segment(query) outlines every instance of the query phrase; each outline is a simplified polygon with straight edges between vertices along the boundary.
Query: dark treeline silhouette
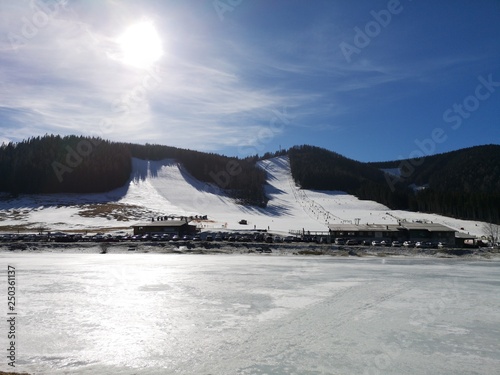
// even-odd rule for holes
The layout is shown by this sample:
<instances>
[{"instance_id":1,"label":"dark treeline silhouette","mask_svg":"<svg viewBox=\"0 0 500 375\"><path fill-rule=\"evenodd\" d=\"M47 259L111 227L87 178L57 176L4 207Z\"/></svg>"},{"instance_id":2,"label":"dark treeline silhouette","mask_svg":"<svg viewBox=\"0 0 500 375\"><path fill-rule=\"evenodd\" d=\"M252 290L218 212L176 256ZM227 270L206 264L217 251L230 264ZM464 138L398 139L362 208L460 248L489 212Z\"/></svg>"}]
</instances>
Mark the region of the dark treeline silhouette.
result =
<instances>
[{"instance_id":1,"label":"dark treeline silhouette","mask_svg":"<svg viewBox=\"0 0 500 375\"><path fill-rule=\"evenodd\" d=\"M486 145L472 147L450 152L428 156L415 160L404 160L373 163L368 164L374 167L384 169L401 167L403 173L401 180L407 184L415 184L419 186L427 184L434 189L446 191L460 191L471 193L500 191L500 145Z\"/></svg>"},{"instance_id":2,"label":"dark treeline silhouette","mask_svg":"<svg viewBox=\"0 0 500 375\"><path fill-rule=\"evenodd\" d=\"M19 142L0 145L0 191L16 194L23 193L90 193L105 192L122 186L130 179L131 169L131 157L152 160L172 158L183 164L187 171L199 180L212 183L225 190L242 203L265 206L267 201L264 191L265 173L255 165L257 157L242 159L232 159L225 156L158 145L142 145L111 142L96 138L77 136L64 136L46 135L42 137L35 137Z\"/></svg>"},{"instance_id":3,"label":"dark treeline silhouette","mask_svg":"<svg viewBox=\"0 0 500 375\"><path fill-rule=\"evenodd\" d=\"M354 195L361 199L370 199L386 205L391 208L442 214L450 217L500 223L500 146L495 145L473 147L444 154L425 157L418 160L405 160L377 163L364 163L349 159L330 151L312 146L298 146L289 150L290 163L294 180L304 188L322 190L342 190ZM398 178L387 175L380 169L401 168L404 177ZM427 188L415 190L413 186L424 186Z\"/></svg>"},{"instance_id":4,"label":"dark treeline silhouette","mask_svg":"<svg viewBox=\"0 0 500 375\"><path fill-rule=\"evenodd\" d=\"M318 190L339 190L355 195L360 199L373 200L393 208L407 208L407 188L397 183L393 192L386 182L384 174L381 170L364 163L353 160L331 151L313 146L304 145L294 147L289 150L289 156L292 175L294 179L302 188Z\"/></svg>"},{"instance_id":5,"label":"dark treeline silhouette","mask_svg":"<svg viewBox=\"0 0 500 375\"><path fill-rule=\"evenodd\" d=\"M371 163L372 166L379 168L400 168L403 172L400 182L408 185L425 186L429 187L411 196L409 201L410 209L426 212L434 212L458 218L486 221L494 223L500 223L500 145L482 145L425 157L417 160L407 160L376 163Z\"/></svg>"},{"instance_id":6,"label":"dark treeline silhouette","mask_svg":"<svg viewBox=\"0 0 500 375\"><path fill-rule=\"evenodd\" d=\"M21 142L4 144L0 145L0 191L9 192L14 194L25 193L58 193L62 192L83 193L105 192L123 185L130 178L131 166L131 160L129 151L126 147L97 138L92 138L77 136L62 136L47 135L43 137L33 137Z\"/></svg>"}]
</instances>

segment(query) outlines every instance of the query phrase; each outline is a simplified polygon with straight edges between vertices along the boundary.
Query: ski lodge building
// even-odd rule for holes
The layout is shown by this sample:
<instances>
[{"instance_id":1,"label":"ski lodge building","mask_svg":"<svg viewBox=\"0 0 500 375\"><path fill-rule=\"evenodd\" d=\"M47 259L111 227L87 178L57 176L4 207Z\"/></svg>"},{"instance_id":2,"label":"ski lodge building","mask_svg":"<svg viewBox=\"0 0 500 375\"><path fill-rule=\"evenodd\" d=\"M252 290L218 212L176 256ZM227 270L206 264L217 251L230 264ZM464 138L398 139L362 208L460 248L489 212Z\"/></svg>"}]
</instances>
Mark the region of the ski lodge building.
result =
<instances>
[{"instance_id":1,"label":"ski lodge building","mask_svg":"<svg viewBox=\"0 0 500 375\"><path fill-rule=\"evenodd\" d=\"M416 242L420 241L441 242L445 242L451 246L455 245L455 236L456 230L450 228L441 224L416 222L405 222L403 221L398 224L390 224L386 225L382 224L331 224L328 226L331 239L338 238L361 240L398 241L402 242L407 241L412 241Z\"/></svg>"},{"instance_id":2,"label":"ski lodge building","mask_svg":"<svg viewBox=\"0 0 500 375\"><path fill-rule=\"evenodd\" d=\"M197 229L196 225L190 225L186 219L183 218L179 220L173 219L167 220L153 221L132 226L134 235L153 234L167 234L183 236L184 235L192 235L196 233Z\"/></svg>"}]
</instances>

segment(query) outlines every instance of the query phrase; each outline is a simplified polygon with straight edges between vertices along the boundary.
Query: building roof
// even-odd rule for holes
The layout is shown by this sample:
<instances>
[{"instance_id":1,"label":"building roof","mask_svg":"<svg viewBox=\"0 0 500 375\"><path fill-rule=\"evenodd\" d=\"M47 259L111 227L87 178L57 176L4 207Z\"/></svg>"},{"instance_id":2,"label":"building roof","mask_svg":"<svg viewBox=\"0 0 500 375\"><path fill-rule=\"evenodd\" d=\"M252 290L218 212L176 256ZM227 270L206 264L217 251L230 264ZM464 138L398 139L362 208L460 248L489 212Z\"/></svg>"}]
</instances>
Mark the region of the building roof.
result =
<instances>
[{"instance_id":1,"label":"building roof","mask_svg":"<svg viewBox=\"0 0 500 375\"><path fill-rule=\"evenodd\" d=\"M458 232L455 234L455 238L468 239L475 239L478 238L474 235L473 235L466 233L462 232Z\"/></svg>"},{"instance_id":2,"label":"building roof","mask_svg":"<svg viewBox=\"0 0 500 375\"><path fill-rule=\"evenodd\" d=\"M186 221L182 220L166 220L164 221L152 221L144 223L134 225L131 227L179 227L188 224Z\"/></svg>"},{"instance_id":3,"label":"building roof","mask_svg":"<svg viewBox=\"0 0 500 375\"><path fill-rule=\"evenodd\" d=\"M411 230L426 230L432 232L436 232L451 231L455 232L456 230L453 229L441 224L435 223L427 223L407 222L402 222L401 225L404 229Z\"/></svg>"},{"instance_id":4,"label":"building roof","mask_svg":"<svg viewBox=\"0 0 500 375\"><path fill-rule=\"evenodd\" d=\"M361 224L357 225L353 224L330 224L328 228L332 231L344 231L348 232L371 231L376 231L380 232L386 231L391 232L407 230L425 230L431 232L455 232L457 231L444 225L435 223L402 222L399 224Z\"/></svg>"},{"instance_id":5,"label":"building roof","mask_svg":"<svg viewBox=\"0 0 500 375\"><path fill-rule=\"evenodd\" d=\"M332 231L354 232L357 231L392 231L396 229L391 227L397 227L397 225L370 224L361 224L357 225L353 224L330 224L328 228Z\"/></svg>"}]
</instances>

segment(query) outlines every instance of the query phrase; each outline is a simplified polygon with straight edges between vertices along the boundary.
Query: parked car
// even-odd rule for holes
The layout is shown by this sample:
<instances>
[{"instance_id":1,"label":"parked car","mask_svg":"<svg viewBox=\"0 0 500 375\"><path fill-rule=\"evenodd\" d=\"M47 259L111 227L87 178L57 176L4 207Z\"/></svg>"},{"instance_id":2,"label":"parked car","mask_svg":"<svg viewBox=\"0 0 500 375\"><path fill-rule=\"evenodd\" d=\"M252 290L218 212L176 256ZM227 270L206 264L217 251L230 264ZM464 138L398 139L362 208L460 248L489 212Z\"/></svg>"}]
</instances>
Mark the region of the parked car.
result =
<instances>
[{"instance_id":1,"label":"parked car","mask_svg":"<svg viewBox=\"0 0 500 375\"><path fill-rule=\"evenodd\" d=\"M358 245L359 243L358 241L353 239L348 239L350 240L347 240L345 244L349 246Z\"/></svg>"},{"instance_id":2,"label":"parked car","mask_svg":"<svg viewBox=\"0 0 500 375\"><path fill-rule=\"evenodd\" d=\"M404 247L414 247L415 245L413 241L404 241L403 244Z\"/></svg>"},{"instance_id":3,"label":"parked car","mask_svg":"<svg viewBox=\"0 0 500 375\"><path fill-rule=\"evenodd\" d=\"M432 248L433 246L434 245L430 242L421 241L417 242L416 241L415 247L418 248Z\"/></svg>"},{"instance_id":4,"label":"parked car","mask_svg":"<svg viewBox=\"0 0 500 375\"><path fill-rule=\"evenodd\" d=\"M334 242L337 245L345 245L345 240L342 238L336 238Z\"/></svg>"},{"instance_id":5,"label":"parked car","mask_svg":"<svg viewBox=\"0 0 500 375\"><path fill-rule=\"evenodd\" d=\"M161 240L164 241L168 241L172 239L172 236L170 234L166 233L161 235Z\"/></svg>"},{"instance_id":6,"label":"parked car","mask_svg":"<svg viewBox=\"0 0 500 375\"><path fill-rule=\"evenodd\" d=\"M246 235L241 235L237 236L236 240L239 242L250 242L251 240L250 236Z\"/></svg>"},{"instance_id":7,"label":"parked car","mask_svg":"<svg viewBox=\"0 0 500 375\"><path fill-rule=\"evenodd\" d=\"M400 247L403 245L398 241L392 241L391 246L394 247Z\"/></svg>"},{"instance_id":8,"label":"parked car","mask_svg":"<svg viewBox=\"0 0 500 375\"><path fill-rule=\"evenodd\" d=\"M371 243L371 246L381 246L381 242L377 240L373 240Z\"/></svg>"},{"instance_id":9,"label":"parked car","mask_svg":"<svg viewBox=\"0 0 500 375\"><path fill-rule=\"evenodd\" d=\"M264 242L265 240L265 238L263 234L261 233L255 233L254 236L254 241L259 242Z\"/></svg>"}]
</instances>

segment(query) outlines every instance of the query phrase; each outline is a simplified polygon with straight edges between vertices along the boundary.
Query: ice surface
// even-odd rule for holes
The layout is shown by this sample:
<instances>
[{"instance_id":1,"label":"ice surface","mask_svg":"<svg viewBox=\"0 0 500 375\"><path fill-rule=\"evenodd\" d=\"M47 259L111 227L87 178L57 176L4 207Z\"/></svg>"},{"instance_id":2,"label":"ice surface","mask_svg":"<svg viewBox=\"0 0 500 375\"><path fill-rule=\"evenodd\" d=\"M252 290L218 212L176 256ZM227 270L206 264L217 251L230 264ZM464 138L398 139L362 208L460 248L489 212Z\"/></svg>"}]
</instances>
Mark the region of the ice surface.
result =
<instances>
[{"instance_id":1,"label":"ice surface","mask_svg":"<svg viewBox=\"0 0 500 375\"><path fill-rule=\"evenodd\" d=\"M429 259L370 258L364 259L317 257L242 255L87 254L38 253L1 253L0 280L6 280L6 265L14 265L17 271L18 330L16 370L40 374L344 374L497 374L500 367L500 262ZM6 348L6 335L0 335L0 347ZM2 360L0 370L10 370Z\"/></svg>"}]
</instances>

